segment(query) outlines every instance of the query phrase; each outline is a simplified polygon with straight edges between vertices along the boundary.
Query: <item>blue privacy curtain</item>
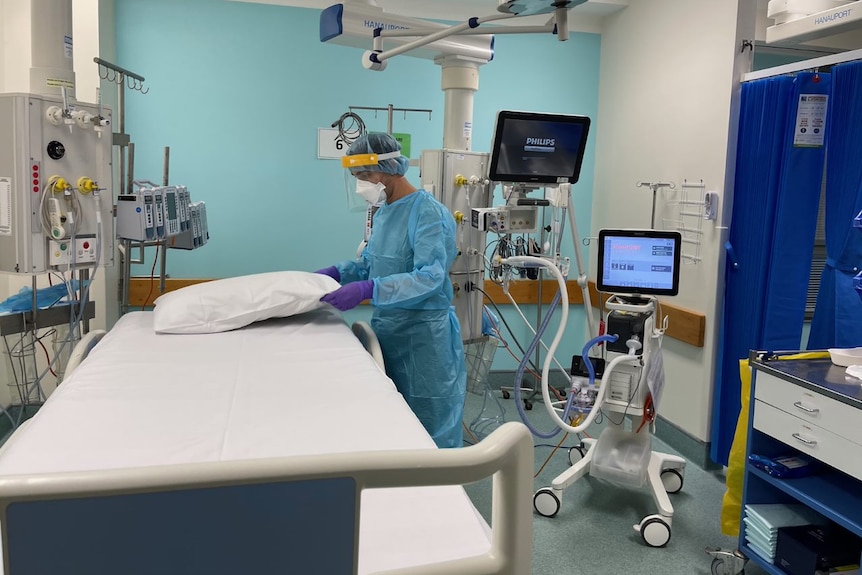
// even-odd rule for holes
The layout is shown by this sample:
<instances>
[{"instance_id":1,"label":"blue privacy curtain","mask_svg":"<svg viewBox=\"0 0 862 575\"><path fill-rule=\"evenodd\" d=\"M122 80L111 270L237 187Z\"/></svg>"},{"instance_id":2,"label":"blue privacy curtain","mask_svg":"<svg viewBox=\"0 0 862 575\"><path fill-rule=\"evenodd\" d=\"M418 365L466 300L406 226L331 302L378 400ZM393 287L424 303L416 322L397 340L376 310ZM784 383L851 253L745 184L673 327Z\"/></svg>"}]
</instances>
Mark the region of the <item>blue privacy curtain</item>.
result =
<instances>
[{"instance_id":1,"label":"blue privacy curtain","mask_svg":"<svg viewBox=\"0 0 862 575\"><path fill-rule=\"evenodd\" d=\"M833 67L833 88L829 108L826 199L826 239L827 255L809 338L808 349L862 346L862 301L853 290L853 278L862 266L862 231L853 229L852 221L862 208L862 63L854 62Z\"/></svg>"},{"instance_id":2,"label":"blue privacy curtain","mask_svg":"<svg viewBox=\"0 0 862 575\"><path fill-rule=\"evenodd\" d=\"M796 350L800 348L808 281L822 180L826 136L822 122L823 96L829 92L830 78L828 74L801 73L794 77L776 77L745 83L742 87L733 207L727 251L724 310L718 353L711 436L711 459L725 466L740 410L739 360L747 357L750 349Z\"/></svg>"}]
</instances>

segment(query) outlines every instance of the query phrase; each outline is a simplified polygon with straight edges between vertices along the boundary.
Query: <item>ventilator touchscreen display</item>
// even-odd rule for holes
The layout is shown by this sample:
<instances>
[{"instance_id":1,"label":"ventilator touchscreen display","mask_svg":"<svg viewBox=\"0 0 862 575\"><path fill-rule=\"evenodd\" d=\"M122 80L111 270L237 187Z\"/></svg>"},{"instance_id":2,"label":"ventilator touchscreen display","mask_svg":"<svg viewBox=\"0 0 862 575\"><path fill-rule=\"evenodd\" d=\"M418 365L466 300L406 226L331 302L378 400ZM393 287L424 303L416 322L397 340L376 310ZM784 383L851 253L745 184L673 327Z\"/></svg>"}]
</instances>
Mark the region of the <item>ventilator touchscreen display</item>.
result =
<instances>
[{"instance_id":1,"label":"ventilator touchscreen display","mask_svg":"<svg viewBox=\"0 0 862 575\"><path fill-rule=\"evenodd\" d=\"M679 232L672 232L629 230L601 230L599 238L599 256L597 286L599 291L613 293L663 295L674 295L678 293L681 241Z\"/></svg>"},{"instance_id":2,"label":"ventilator touchscreen display","mask_svg":"<svg viewBox=\"0 0 862 575\"><path fill-rule=\"evenodd\" d=\"M539 183L578 182L585 149L590 121L588 117L503 111L498 114L491 159L490 179L499 182L534 182Z\"/></svg>"}]
</instances>

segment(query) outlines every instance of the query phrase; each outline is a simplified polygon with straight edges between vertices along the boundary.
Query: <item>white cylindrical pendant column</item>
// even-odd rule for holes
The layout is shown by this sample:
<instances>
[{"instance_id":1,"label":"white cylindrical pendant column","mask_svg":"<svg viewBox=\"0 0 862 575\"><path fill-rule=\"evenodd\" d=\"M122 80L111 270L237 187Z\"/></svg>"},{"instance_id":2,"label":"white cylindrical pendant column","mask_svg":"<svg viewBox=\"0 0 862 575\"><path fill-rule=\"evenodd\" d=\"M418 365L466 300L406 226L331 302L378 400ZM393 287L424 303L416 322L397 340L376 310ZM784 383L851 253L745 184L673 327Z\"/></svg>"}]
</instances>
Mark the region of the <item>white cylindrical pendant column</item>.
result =
<instances>
[{"instance_id":1,"label":"white cylindrical pendant column","mask_svg":"<svg viewBox=\"0 0 862 575\"><path fill-rule=\"evenodd\" d=\"M0 58L3 62L0 66L0 92L18 92L27 93L30 89L29 73L31 60L30 55L30 7L29 2L20 0L0 0L0 45Z\"/></svg>"},{"instance_id":2,"label":"white cylindrical pendant column","mask_svg":"<svg viewBox=\"0 0 862 575\"><path fill-rule=\"evenodd\" d=\"M61 88L65 87L67 96L75 97L75 78L73 60L73 39L72 0L31 0L31 49L30 92L38 94L55 96L60 94Z\"/></svg>"},{"instance_id":3,"label":"white cylindrical pendant column","mask_svg":"<svg viewBox=\"0 0 862 575\"><path fill-rule=\"evenodd\" d=\"M447 57L436 62L442 66L442 81L441 86L445 94L444 123L444 132L443 149L471 150L473 122L473 100L474 94L478 89L479 63L457 57Z\"/></svg>"}]
</instances>

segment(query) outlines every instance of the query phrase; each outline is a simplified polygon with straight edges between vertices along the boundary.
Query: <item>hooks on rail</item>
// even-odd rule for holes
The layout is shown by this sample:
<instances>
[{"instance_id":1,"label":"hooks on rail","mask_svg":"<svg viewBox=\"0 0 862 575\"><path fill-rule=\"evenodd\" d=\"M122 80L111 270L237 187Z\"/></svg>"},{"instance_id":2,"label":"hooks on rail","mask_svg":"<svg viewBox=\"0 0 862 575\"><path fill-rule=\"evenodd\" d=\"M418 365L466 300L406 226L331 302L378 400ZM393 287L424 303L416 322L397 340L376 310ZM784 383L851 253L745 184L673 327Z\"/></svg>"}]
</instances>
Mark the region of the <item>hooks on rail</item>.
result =
<instances>
[{"instance_id":1,"label":"hooks on rail","mask_svg":"<svg viewBox=\"0 0 862 575\"><path fill-rule=\"evenodd\" d=\"M98 64L100 78L121 86L125 85L128 89L138 91L146 95L150 90L142 85L146 79L139 75L124 69L100 58L94 58L94 62Z\"/></svg>"},{"instance_id":2,"label":"hooks on rail","mask_svg":"<svg viewBox=\"0 0 862 575\"><path fill-rule=\"evenodd\" d=\"M660 188L668 188L672 190L677 186L672 182L656 182L638 181L636 183L636 187L649 187L654 193Z\"/></svg>"}]
</instances>

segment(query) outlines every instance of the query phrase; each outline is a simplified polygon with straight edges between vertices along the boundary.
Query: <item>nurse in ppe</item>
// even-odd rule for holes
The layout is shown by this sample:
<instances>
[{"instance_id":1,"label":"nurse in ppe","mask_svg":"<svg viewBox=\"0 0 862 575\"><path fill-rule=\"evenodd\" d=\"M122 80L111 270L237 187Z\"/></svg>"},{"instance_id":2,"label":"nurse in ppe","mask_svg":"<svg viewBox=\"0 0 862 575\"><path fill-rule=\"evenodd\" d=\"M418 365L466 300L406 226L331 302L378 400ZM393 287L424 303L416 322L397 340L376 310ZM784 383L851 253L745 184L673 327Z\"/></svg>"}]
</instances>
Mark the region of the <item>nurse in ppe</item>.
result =
<instances>
[{"instance_id":1,"label":"nurse in ppe","mask_svg":"<svg viewBox=\"0 0 862 575\"><path fill-rule=\"evenodd\" d=\"M356 178L357 192L371 204L386 199L374 215L371 235L359 258L342 262L318 272L331 276L342 284L341 288L324 296L322 300L343 311L350 310L369 298L374 307L371 323L381 345L387 373L423 425L439 447L460 447L462 443L462 421L466 382L466 367L459 323L451 304L454 294L448 273L457 254L455 239L455 222L448 210L430 194L411 185L404 176L410 161L401 155L399 143L386 133L368 133L352 143L343 163Z\"/></svg>"}]
</instances>

